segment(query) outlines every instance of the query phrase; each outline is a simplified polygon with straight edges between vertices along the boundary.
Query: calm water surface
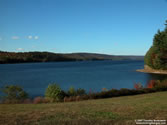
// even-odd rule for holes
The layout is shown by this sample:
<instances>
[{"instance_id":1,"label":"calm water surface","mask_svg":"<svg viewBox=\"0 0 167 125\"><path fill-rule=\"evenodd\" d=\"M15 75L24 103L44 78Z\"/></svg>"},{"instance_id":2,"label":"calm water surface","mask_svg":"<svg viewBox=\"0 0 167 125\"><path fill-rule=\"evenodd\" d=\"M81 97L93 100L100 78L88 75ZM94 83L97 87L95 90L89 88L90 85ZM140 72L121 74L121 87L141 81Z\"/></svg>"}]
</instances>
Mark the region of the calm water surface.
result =
<instances>
[{"instance_id":1,"label":"calm water surface","mask_svg":"<svg viewBox=\"0 0 167 125\"><path fill-rule=\"evenodd\" d=\"M83 88L89 91L90 89L95 92L97 91L101 91L102 88L112 89L113 88L119 89L122 88L133 88L135 83L142 83L144 86L151 79L162 79L167 78L167 75L155 75L137 72L134 70L143 68L144 62L142 61L85 61L81 62L65 62L43 63L36 63L14 64L0 64L0 87L11 84L19 85L23 87L31 96L36 96L43 95L47 86L51 83L55 83L59 84L62 89L66 90L72 86L76 88Z\"/></svg>"}]
</instances>

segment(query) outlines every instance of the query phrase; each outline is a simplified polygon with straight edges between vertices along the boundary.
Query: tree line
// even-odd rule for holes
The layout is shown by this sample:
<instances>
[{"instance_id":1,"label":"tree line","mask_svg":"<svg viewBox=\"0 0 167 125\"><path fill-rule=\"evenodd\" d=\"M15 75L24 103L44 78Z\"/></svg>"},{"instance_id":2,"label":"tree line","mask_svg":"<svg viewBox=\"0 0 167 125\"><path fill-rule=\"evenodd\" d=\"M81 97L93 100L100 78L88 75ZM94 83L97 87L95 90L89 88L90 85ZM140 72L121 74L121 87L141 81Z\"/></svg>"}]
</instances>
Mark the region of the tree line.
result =
<instances>
[{"instance_id":1,"label":"tree line","mask_svg":"<svg viewBox=\"0 0 167 125\"><path fill-rule=\"evenodd\" d=\"M59 61L72 61L77 59L73 58L60 54L58 54L47 52L18 52L20 53L12 52L6 52L0 51L0 62L1 64L8 63L17 63L32 62L44 62Z\"/></svg>"},{"instance_id":2,"label":"tree line","mask_svg":"<svg viewBox=\"0 0 167 125\"><path fill-rule=\"evenodd\" d=\"M88 53L73 53L61 54L59 53L43 52L9 52L0 51L0 64L13 63L17 63L40 62L49 62L66 61L77 61L94 60L143 60L144 57L142 56L116 56L104 54Z\"/></svg>"},{"instance_id":3,"label":"tree line","mask_svg":"<svg viewBox=\"0 0 167 125\"><path fill-rule=\"evenodd\" d=\"M162 31L158 30L158 31L155 35L153 40L153 44L148 51L145 56L145 64L149 66L154 69L156 69L167 70L167 22L166 20L165 29Z\"/></svg>"}]
</instances>

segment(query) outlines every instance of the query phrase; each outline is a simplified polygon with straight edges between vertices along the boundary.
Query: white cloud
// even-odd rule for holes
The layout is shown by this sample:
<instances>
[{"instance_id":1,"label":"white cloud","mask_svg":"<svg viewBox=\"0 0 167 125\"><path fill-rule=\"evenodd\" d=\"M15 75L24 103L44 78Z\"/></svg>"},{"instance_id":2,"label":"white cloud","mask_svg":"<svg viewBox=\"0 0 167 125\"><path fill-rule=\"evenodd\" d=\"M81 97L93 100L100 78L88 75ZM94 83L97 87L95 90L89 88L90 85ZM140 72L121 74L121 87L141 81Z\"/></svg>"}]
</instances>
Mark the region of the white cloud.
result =
<instances>
[{"instance_id":1,"label":"white cloud","mask_svg":"<svg viewBox=\"0 0 167 125\"><path fill-rule=\"evenodd\" d=\"M39 36L34 36L30 35L26 37L29 39L33 39L38 40L39 38Z\"/></svg>"},{"instance_id":2,"label":"white cloud","mask_svg":"<svg viewBox=\"0 0 167 125\"><path fill-rule=\"evenodd\" d=\"M30 34L28 37L28 39L32 39L33 38Z\"/></svg>"},{"instance_id":3,"label":"white cloud","mask_svg":"<svg viewBox=\"0 0 167 125\"><path fill-rule=\"evenodd\" d=\"M15 50L20 51L24 51L24 49L22 48L18 48Z\"/></svg>"},{"instance_id":4,"label":"white cloud","mask_svg":"<svg viewBox=\"0 0 167 125\"><path fill-rule=\"evenodd\" d=\"M19 37L17 36L12 36L12 39L15 40L19 39Z\"/></svg>"},{"instance_id":5,"label":"white cloud","mask_svg":"<svg viewBox=\"0 0 167 125\"><path fill-rule=\"evenodd\" d=\"M39 39L39 36L35 36L34 38L35 40Z\"/></svg>"}]
</instances>

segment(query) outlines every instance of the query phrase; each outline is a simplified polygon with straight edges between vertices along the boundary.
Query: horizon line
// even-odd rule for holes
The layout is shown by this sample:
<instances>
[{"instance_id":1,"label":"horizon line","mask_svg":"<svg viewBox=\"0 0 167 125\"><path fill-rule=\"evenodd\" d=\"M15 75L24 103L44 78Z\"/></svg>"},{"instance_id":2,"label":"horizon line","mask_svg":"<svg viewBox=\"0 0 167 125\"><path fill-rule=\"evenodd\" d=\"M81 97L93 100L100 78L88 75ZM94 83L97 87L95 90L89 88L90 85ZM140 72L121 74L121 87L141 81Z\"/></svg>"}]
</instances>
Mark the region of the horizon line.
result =
<instances>
[{"instance_id":1,"label":"horizon line","mask_svg":"<svg viewBox=\"0 0 167 125\"><path fill-rule=\"evenodd\" d=\"M13 53L11 52L16 53L22 53L35 52L45 52L59 54L82 54L80 53L87 54L99 54L103 55L116 56L146 56L144 55L132 55L134 54L130 55L132 54L126 55L128 54L124 55L120 54L121 55L113 54L104 53L94 52L59 52L45 51L18 51L20 52L16 51L4 51L0 50L0 52L9 52Z\"/></svg>"}]
</instances>

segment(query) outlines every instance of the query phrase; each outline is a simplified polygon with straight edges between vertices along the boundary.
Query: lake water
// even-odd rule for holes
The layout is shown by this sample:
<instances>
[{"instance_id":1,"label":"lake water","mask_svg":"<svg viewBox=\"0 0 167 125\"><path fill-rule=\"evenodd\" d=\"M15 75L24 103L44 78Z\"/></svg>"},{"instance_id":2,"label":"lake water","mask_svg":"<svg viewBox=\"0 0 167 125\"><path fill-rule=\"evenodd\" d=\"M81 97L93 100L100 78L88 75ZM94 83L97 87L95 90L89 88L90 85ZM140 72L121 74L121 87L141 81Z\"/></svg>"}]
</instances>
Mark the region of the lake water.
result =
<instances>
[{"instance_id":1,"label":"lake water","mask_svg":"<svg viewBox=\"0 0 167 125\"><path fill-rule=\"evenodd\" d=\"M101 91L103 87L109 89L116 88L114 89L127 88L133 88L135 83L140 83L145 86L148 81L152 79L160 79L167 78L167 75L155 75L144 73L136 72L136 69L143 69L144 61L83 61L81 62L64 62L42 63L36 63L14 64L0 64L0 87L7 85L13 84L22 86L29 94L31 96L35 96L44 95L45 90L50 83L55 83L59 84L62 89L65 90L72 86L75 88L83 88L88 91L90 90L94 92Z\"/></svg>"}]
</instances>

